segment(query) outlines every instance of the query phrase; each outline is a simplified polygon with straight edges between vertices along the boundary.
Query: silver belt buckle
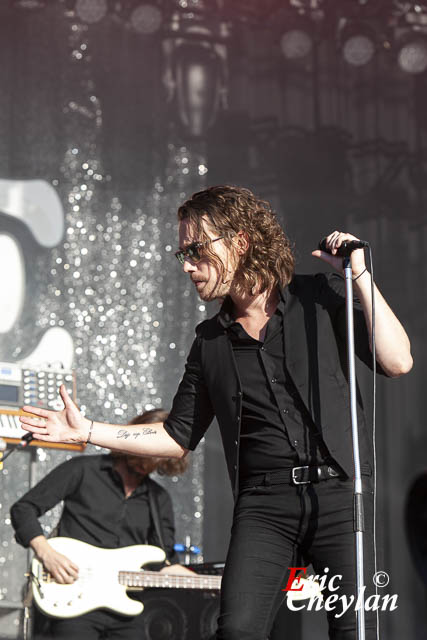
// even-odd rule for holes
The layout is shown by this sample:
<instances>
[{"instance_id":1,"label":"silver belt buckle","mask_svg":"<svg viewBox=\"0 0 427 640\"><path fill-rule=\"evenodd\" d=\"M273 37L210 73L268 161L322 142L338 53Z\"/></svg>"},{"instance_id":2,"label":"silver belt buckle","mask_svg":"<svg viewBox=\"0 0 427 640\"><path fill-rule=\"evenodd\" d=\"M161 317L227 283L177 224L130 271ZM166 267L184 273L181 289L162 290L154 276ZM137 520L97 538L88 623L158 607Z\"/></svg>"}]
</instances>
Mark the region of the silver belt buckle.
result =
<instances>
[{"instance_id":1,"label":"silver belt buckle","mask_svg":"<svg viewBox=\"0 0 427 640\"><path fill-rule=\"evenodd\" d=\"M292 480L295 485L299 485L308 484L312 482L309 480L303 481L299 481L295 476L295 472L301 469L309 469L308 465L304 466L300 466L292 468Z\"/></svg>"}]
</instances>

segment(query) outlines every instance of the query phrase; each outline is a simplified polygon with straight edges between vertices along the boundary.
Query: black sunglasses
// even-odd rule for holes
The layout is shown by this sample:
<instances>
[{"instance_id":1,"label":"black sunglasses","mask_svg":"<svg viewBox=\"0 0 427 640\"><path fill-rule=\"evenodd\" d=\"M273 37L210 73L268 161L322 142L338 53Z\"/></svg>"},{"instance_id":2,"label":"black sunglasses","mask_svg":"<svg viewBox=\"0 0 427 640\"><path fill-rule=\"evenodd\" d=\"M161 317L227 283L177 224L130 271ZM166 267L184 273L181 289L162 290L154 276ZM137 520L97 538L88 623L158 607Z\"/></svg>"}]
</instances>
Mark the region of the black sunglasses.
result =
<instances>
[{"instance_id":1,"label":"black sunglasses","mask_svg":"<svg viewBox=\"0 0 427 640\"><path fill-rule=\"evenodd\" d=\"M219 240L223 239L223 236L204 242L196 242L192 243L185 248L177 251L175 255L180 264L184 265L185 259L189 259L193 262L196 263L200 261L202 257L200 250L205 247Z\"/></svg>"}]
</instances>

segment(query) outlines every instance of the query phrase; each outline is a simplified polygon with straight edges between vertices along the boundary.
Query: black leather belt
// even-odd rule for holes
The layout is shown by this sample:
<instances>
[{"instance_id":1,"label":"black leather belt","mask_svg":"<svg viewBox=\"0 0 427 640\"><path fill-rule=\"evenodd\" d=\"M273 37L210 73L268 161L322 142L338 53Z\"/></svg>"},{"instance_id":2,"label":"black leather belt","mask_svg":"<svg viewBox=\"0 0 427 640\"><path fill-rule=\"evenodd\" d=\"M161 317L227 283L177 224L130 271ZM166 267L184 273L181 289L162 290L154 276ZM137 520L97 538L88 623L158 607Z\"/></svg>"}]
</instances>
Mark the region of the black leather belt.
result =
<instances>
[{"instance_id":1,"label":"black leather belt","mask_svg":"<svg viewBox=\"0 0 427 640\"><path fill-rule=\"evenodd\" d=\"M340 477L345 478L345 474L341 471L328 464L324 464L316 466L298 466L291 468L286 468L279 470L242 479L239 484L240 489L262 485L266 486L280 484L289 484L300 485L318 482L332 478Z\"/></svg>"}]
</instances>

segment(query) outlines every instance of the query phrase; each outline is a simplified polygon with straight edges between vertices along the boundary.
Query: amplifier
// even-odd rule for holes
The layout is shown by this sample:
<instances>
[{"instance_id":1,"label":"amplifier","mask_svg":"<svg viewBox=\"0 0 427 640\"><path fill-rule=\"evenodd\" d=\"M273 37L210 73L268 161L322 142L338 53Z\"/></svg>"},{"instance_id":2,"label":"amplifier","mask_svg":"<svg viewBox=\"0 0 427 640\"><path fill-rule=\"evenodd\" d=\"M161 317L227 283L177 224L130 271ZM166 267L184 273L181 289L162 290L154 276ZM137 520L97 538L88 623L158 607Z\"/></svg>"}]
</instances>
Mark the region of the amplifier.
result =
<instances>
[{"instance_id":1,"label":"amplifier","mask_svg":"<svg viewBox=\"0 0 427 640\"><path fill-rule=\"evenodd\" d=\"M189 591L178 589L146 589L140 594L132 593L132 598L141 600L144 604L144 610L141 616L142 630L140 640L215 640L220 606L220 597L217 593L198 591ZM294 640L302 640L302 611L294 612L289 610L284 602L276 615L273 627L269 636L269 640L283 640L288 637Z\"/></svg>"},{"instance_id":2,"label":"amplifier","mask_svg":"<svg viewBox=\"0 0 427 640\"><path fill-rule=\"evenodd\" d=\"M141 600L144 604L144 610L141 616L141 640L214 640L217 626L217 620L219 612L219 594L201 591L188 591L177 589L145 589L141 595L133 593L132 598Z\"/></svg>"}]
</instances>

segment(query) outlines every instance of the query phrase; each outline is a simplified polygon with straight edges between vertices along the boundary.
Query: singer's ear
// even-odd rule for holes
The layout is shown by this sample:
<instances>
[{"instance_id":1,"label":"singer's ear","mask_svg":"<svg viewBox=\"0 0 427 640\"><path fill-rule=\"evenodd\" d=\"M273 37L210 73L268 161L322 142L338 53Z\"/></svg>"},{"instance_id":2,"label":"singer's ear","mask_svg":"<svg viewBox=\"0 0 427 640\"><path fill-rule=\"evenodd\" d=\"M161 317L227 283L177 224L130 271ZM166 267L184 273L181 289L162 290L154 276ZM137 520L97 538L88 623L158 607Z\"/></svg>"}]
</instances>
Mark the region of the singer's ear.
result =
<instances>
[{"instance_id":1,"label":"singer's ear","mask_svg":"<svg viewBox=\"0 0 427 640\"><path fill-rule=\"evenodd\" d=\"M240 230L234 237L234 242L238 255L244 255L247 251L250 245L248 235L246 231Z\"/></svg>"}]
</instances>

